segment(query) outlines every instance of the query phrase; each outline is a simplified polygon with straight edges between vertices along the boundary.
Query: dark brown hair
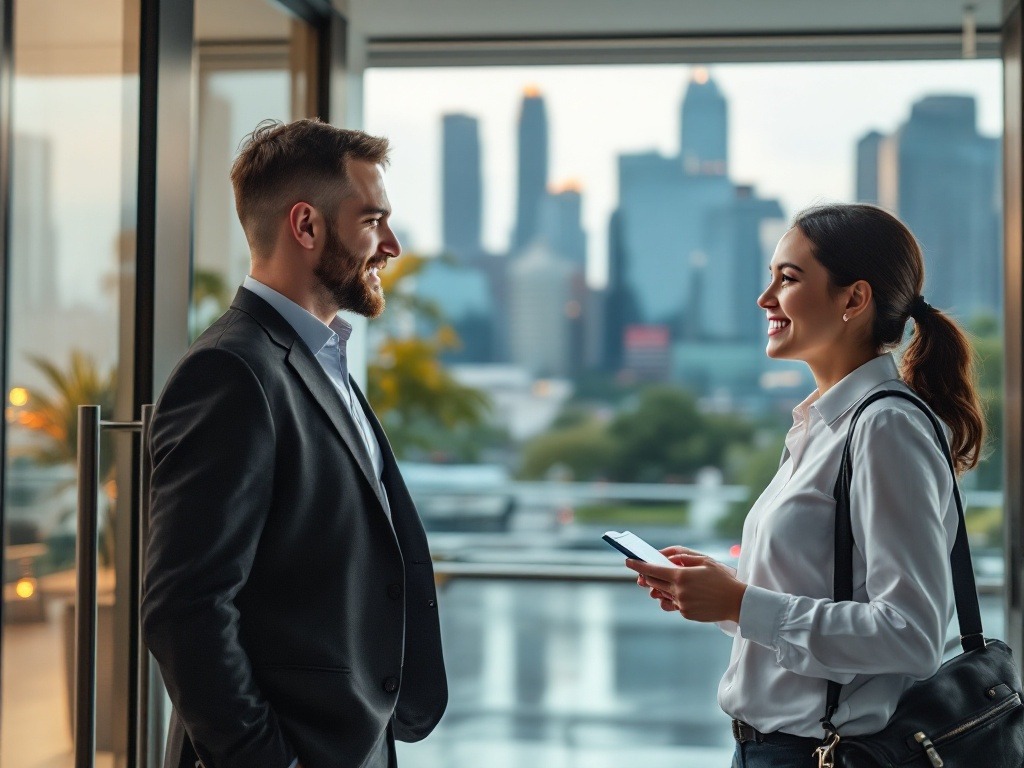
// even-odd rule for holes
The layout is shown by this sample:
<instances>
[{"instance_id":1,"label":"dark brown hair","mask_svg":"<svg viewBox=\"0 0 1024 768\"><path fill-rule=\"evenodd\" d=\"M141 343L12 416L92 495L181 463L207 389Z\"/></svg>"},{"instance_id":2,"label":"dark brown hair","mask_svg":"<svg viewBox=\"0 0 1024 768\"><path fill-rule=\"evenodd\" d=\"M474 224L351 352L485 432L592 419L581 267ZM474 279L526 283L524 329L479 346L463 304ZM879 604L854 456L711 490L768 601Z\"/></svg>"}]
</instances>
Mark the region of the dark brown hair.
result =
<instances>
[{"instance_id":1,"label":"dark brown hair","mask_svg":"<svg viewBox=\"0 0 1024 768\"><path fill-rule=\"evenodd\" d=\"M834 286L845 287L861 279L871 286L875 308L873 342L879 352L894 348L902 341L907 320L913 316L915 322L913 336L902 356L901 375L906 384L921 397L952 432L951 449L957 471L963 472L974 467L979 461L984 435L984 421L975 383L973 351L965 334L954 320L941 310L929 306L920 298L924 281L924 264L920 246L905 224L876 206L859 205L828 205L811 208L797 215L794 224L811 241L815 257L829 271Z\"/></svg>"},{"instance_id":2,"label":"dark brown hair","mask_svg":"<svg viewBox=\"0 0 1024 768\"><path fill-rule=\"evenodd\" d=\"M330 222L347 186L346 161L351 158L386 165L390 148L387 139L352 130L338 128L317 120L304 119L285 124L271 120L262 121L243 141L230 173L238 216L254 257L266 257L272 249L281 218L297 202L304 201L316 208Z\"/></svg>"}]
</instances>

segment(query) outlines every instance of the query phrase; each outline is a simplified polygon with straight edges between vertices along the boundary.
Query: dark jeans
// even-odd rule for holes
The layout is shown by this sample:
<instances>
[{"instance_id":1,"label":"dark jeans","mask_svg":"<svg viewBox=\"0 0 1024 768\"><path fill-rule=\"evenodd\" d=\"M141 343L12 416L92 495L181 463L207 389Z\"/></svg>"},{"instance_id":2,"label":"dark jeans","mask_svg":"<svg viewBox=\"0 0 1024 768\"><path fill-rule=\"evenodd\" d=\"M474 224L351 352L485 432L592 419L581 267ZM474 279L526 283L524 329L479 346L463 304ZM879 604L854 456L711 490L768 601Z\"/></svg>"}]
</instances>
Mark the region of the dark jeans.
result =
<instances>
[{"instance_id":1,"label":"dark jeans","mask_svg":"<svg viewBox=\"0 0 1024 768\"><path fill-rule=\"evenodd\" d=\"M819 742L809 739L806 745L776 745L765 743L758 743L749 741L742 744L737 744L731 768L818 768L818 760L814 752Z\"/></svg>"}]
</instances>

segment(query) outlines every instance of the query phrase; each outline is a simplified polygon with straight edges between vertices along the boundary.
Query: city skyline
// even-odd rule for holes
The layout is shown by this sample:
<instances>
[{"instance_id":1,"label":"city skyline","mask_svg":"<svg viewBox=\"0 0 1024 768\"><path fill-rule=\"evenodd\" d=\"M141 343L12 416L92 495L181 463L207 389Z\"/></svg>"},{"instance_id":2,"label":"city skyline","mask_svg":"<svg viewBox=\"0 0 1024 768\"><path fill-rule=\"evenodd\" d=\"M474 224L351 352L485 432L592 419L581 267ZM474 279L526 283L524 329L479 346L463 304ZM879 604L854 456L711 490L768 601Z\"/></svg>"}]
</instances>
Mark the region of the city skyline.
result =
<instances>
[{"instance_id":1,"label":"city skyline","mask_svg":"<svg viewBox=\"0 0 1024 768\"><path fill-rule=\"evenodd\" d=\"M550 136L549 186L572 180L582 192L584 228L588 239L588 283L598 287L605 285L607 266L607 227L617 199L617 157L622 154L652 151L670 155L680 153L679 106L693 68L680 65L661 66L489 68L416 70L372 70L367 73L365 129L390 136L394 149L387 181L397 227L408 235L405 247L429 256L440 251L440 213L435 202L440 190L440 116L448 111L472 114L479 120L485 196L483 246L500 254L508 248L516 216L516 123L524 88L535 86L544 97ZM728 163L734 183L754 186L761 197L779 199L786 218L812 203L854 199L856 141L872 129L890 133L908 118L911 103L929 93L965 93L977 98L980 133L997 137L1001 130L1001 73L998 61L878 62L846 64L721 64L708 68L729 103ZM430 86L443 77L445 88Z\"/></svg>"}]
</instances>

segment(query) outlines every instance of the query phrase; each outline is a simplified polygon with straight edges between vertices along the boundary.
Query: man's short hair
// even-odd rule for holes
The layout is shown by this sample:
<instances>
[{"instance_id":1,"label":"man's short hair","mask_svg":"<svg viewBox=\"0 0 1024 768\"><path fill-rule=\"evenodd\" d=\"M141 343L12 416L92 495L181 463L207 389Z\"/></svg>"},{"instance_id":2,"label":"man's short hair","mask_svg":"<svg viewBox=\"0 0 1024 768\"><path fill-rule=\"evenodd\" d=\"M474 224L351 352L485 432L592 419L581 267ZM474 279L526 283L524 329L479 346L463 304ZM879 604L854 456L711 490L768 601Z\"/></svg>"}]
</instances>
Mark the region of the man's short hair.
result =
<instances>
[{"instance_id":1,"label":"man's short hair","mask_svg":"<svg viewBox=\"0 0 1024 768\"><path fill-rule=\"evenodd\" d=\"M328 222L332 221L347 186L346 161L352 158L386 166L390 147L386 138L372 136L361 131L338 128L315 119L303 119L287 124L272 120L264 120L243 141L230 173L238 216L254 257L267 257L273 249L281 219L296 202L304 201L318 209Z\"/></svg>"}]
</instances>

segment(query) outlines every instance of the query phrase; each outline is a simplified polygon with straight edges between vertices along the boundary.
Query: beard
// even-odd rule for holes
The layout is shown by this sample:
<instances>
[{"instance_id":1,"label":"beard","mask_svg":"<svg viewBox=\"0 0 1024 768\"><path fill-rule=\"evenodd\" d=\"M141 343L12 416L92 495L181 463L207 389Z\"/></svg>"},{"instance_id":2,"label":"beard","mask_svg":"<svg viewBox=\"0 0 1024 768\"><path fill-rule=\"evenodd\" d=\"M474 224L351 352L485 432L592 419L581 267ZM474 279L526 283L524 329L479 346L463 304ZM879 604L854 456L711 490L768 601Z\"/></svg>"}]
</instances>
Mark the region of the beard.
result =
<instances>
[{"instance_id":1,"label":"beard","mask_svg":"<svg viewBox=\"0 0 1024 768\"><path fill-rule=\"evenodd\" d=\"M320 260L314 271L320 292L341 310L350 311L368 318L377 318L385 309L385 299L382 286L369 283L369 267L382 266L386 259L372 259L368 262L358 256L344 245L332 222L326 222L326 241Z\"/></svg>"}]
</instances>

